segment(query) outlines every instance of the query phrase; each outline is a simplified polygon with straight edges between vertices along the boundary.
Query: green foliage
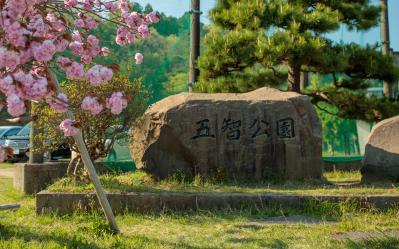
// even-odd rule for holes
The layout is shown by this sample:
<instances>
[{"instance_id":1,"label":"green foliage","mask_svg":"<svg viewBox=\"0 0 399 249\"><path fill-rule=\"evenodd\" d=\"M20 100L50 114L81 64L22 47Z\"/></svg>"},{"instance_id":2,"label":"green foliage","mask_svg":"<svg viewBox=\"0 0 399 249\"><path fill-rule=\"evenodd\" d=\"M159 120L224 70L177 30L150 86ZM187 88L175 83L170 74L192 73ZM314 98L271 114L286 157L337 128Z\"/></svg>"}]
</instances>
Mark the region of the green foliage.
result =
<instances>
[{"instance_id":1,"label":"green foliage","mask_svg":"<svg viewBox=\"0 0 399 249\"><path fill-rule=\"evenodd\" d=\"M177 73L177 74L169 76L168 80L163 84L165 90L164 91L164 95L167 96L180 93L183 92L187 92L188 90L188 74L186 73Z\"/></svg>"},{"instance_id":2,"label":"green foliage","mask_svg":"<svg viewBox=\"0 0 399 249\"><path fill-rule=\"evenodd\" d=\"M369 0L345 1L269 0L218 0L216 6L210 13L213 24L205 39L206 48L198 63L201 73L201 79L195 90L202 92L246 92L264 86L274 87L285 90L287 85L287 77L291 89L292 84L299 86L299 77L288 77L286 69L299 68L301 72L312 72L318 74L332 76L328 85L318 84L301 92L312 97L313 103L317 105L327 105L336 110L335 114L341 117L371 121L379 120L399 114L397 101L368 96L366 90L370 85L370 79L396 81L399 77L399 71L392 56L382 56L377 45L362 47L356 44L338 44L326 38L325 34L335 31L344 24L348 29L365 30L378 25L379 7L372 5ZM293 71L292 76L298 76L299 71Z\"/></svg>"},{"instance_id":3,"label":"green foliage","mask_svg":"<svg viewBox=\"0 0 399 249\"><path fill-rule=\"evenodd\" d=\"M356 120L346 119L339 118L338 116L330 113L336 113L337 110L329 105L321 104L324 107L317 108L316 110L320 119L322 123L323 131L323 148L329 156L333 156L338 154L351 155L355 154L356 155L360 155L360 150L358 142L358 137L356 124Z\"/></svg>"},{"instance_id":4,"label":"green foliage","mask_svg":"<svg viewBox=\"0 0 399 249\"><path fill-rule=\"evenodd\" d=\"M106 157L111 150L114 143L117 138L118 134L125 134L142 113L146 104L146 97L144 92L140 92L141 81L130 82L126 77L120 76L115 76L109 83L99 86L93 86L87 81L72 81L62 84L64 91L68 98L68 101L83 132L83 136L88 148L92 161L102 157ZM36 148L37 151L53 150L64 143L69 143L71 148L75 151L78 151L74 144L73 139L64 137L58 127L59 123L66 117L62 114L58 114L44 102L35 105L35 112L38 117L37 126L41 130L35 139L45 141L42 148ZM80 106L85 96L97 96L100 102L105 103L105 99L117 91L121 92L130 99L128 106L120 115L114 115L108 109L104 109L101 113L95 116L88 112L81 109Z\"/></svg>"}]
</instances>

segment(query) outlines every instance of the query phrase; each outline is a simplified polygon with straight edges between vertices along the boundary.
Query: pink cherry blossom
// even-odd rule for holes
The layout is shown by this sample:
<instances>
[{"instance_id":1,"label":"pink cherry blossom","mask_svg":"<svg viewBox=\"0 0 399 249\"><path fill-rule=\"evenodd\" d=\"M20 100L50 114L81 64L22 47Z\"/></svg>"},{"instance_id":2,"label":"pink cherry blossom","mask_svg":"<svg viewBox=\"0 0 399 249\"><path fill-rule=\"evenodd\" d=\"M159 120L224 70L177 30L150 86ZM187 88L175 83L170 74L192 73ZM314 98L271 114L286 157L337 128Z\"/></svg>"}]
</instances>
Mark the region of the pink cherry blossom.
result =
<instances>
[{"instance_id":1,"label":"pink cherry blossom","mask_svg":"<svg viewBox=\"0 0 399 249\"><path fill-rule=\"evenodd\" d=\"M158 14L156 13L150 13L146 15L145 18L148 23L157 23L159 20L160 19Z\"/></svg>"},{"instance_id":2,"label":"pink cherry blossom","mask_svg":"<svg viewBox=\"0 0 399 249\"><path fill-rule=\"evenodd\" d=\"M139 15L137 12L132 12L131 14L127 15L125 19L127 24L130 28L136 28L143 24L144 22L144 21Z\"/></svg>"},{"instance_id":3,"label":"pink cherry blossom","mask_svg":"<svg viewBox=\"0 0 399 249\"><path fill-rule=\"evenodd\" d=\"M114 11L117 10L118 7L119 6L112 2L105 2L104 5L106 9L110 11Z\"/></svg>"},{"instance_id":4,"label":"pink cherry blossom","mask_svg":"<svg viewBox=\"0 0 399 249\"><path fill-rule=\"evenodd\" d=\"M89 96L85 97L81 105L81 108L84 110L89 111L93 114L91 115L97 115L103 110L103 106L98 102L97 97L92 97Z\"/></svg>"},{"instance_id":5,"label":"pink cherry blossom","mask_svg":"<svg viewBox=\"0 0 399 249\"><path fill-rule=\"evenodd\" d=\"M68 99L66 95L62 93L59 93L55 98L51 99L48 100L49 105L58 113L65 113L68 109Z\"/></svg>"},{"instance_id":6,"label":"pink cherry blossom","mask_svg":"<svg viewBox=\"0 0 399 249\"><path fill-rule=\"evenodd\" d=\"M109 48L105 47L102 47L101 49L101 53L103 56L107 56L111 53L110 52Z\"/></svg>"},{"instance_id":7,"label":"pink cherry blossom","mask_svg":"<svg viewBox=\"0 0 399 249\"><path fill-rule=\"evenodd\" d=\"M76 0L64 0L64 4L68 7L75 7L78 3L78 1Z\"/></svg>"},{"instance_id":8,"label":"pink cherry blossom","mask_svg":"<svg viewBox=\"0 0 399 249\"><path fill-rule=\"evenodd\" d=\"M54 41L54 45L56 46L56 50L57 52L61 52L66 51L64 50L68 47L69 43L66 39L60 38L58 38L58 39Z\"/></svg>"},{"instance_id":9,"label":"pink cherry blossom","mask_svg":"<svg viewBox=\"0 0 399 249\"><path fill-rule=\"evenodd\" d=\"M138 64L142 64L143 59L143 55L140 53L136 53L135 56L135 63Z\"/></svg>"},{"instance_id":10,"label":"pink cherry blossom","mask_svg":"<svg viewBox=\"0 0 399 249\"><path fill-rule=\"evenodd\" d=\"M46 78L42 77L40 77L40 78L34 81L30 88L26 91L26 95L25 97L31 100L39 101L46 97L49 92L47 86L48 86L48 82Z\"/></svg>"},{"instance_id":11,"label":"pink cherry blossom","mask_svg":"<svg viewBox=\"0 0 399 249\"><path fill-rule=\"evenodd\" d=\"M16 117L20 116L26 112L26 110L24 102L15 94L12 94L7 97L7 102L8 112L11 116Z\"/></svg>"},{"instance_id":12,"label":"pink cherry blossom","mask_svg":"<svg viewBox=\"0 0 399 249\"><path fill-rule=\"evenodd\" d=\"M63 131L65 136L75 136L79 134L79 129L75 127L76 121L69 119L65 119L64 122L63 120L59 126L59 128Z\"/></svg>"},{"instance_id":13,"label":"pink cherry blossom","mask_svg":"<svg viewBox=\"0 0 399 249\"><path fill-rule=\"evenodd\" d=\"M70 65L71 67L72 62L69 58L61 56L57 58L57 64L61 69L66 70Z\"/></svg>"},{"instance_id":14,"label":"pink cherry blossom","mask_svg":"<svg viewBox=\"0 0 399 249\"><path fill-rule=\"evenodd\" d=\"M3 78L0 78L0 90L7 96L8 96L15 93L15 85L12 77L8 75Z\"/></svg>"},{"instance_id":15,"label":"pink cherry blossom","mask_svg":"<svg viewBox=\"0 0 399 249\"><path fill-rule=\"evenodd\" d=\"M82 34L77 30L73 30L72 35L72 37L73 41L80 42L80 43L83 42Z\"/></svg>"},{"instance_id":16,"label":"pink cherry blossom","mask_svg":"<svg viewBox=\"0 0 399 249\"><path fill-rule=\"evenodd\" d=\"M34 0L6 0L0 7L0 92L5 96L8 112L13 116L18 116L24 114L26 110L25 103L29 101L40 101L47 100L48 104L58 112L64 112L67 107L62 102L67 100L65 95L54 93L54 86L49 82L51 78L49 74L55 64L64 71L68 79L73 80L85 78L95 85L105 84L112 79L113 71L108 67L92 63L99 56L108 56L110 51L100 39L94 35L93 31L112 16L112 23L116 24L116 44L123 45L134 43L138 39L147 37L150 33L148 25L158 21L159 15L154 13L144 14L130 11L129 1L125 0L106 1L102 0L66 0L62 1ZM127 106L127 101L120 92L107 99L107 104L112 113L119 113ZM103 107L95 95L83 102L81 106L95 115L99 113ZM72 121L63 125L68 134L77 129L72 127ZM137 64L142 63L143 57L138 53L135 58ZM70 14L77 17L70 23ZM64 56L55 56L57 52L65 54ZM90 69L85 73L84 64ZM68 56L71 52L73 56Z\"/></svg>"},{"instance_id":17,"label":"pink cherry blossom","mask_svg":"<svg viewBox=\"0 0 399 249\"><path fill-rule=\"evenodd\" d=\"M72 62L72 64L68 67L66 69L67 78L72 80L76 79L74 80L82 79L80 78L84 77L84 69L83 65L77 62Z\"/></svg>"},{"instance_id":18,"label":"pink cherry blossom","mask_svg":"<svg viewBox=\"0 0 399 249\"><path fill-rule=\"evenodd\" d=\"M52 60L54 55L56 51L56 48L53 42L49 40L45 40L42 44L37 46L33 48L33 54L35 59L40 62L46 62Z\"/></svg>"},{"instance_id":19,"label":"pink cherry blossom","mask_svg":"<svg viewBox=\"0 0 399 249\"><path fill-rule=\"evenodd\" d=\"M147 38L150 34L150 32L147 25L145 24L143 24L138 27L138 32L140 33L142 38Z\"/></svg>"},{"instance_id":20,"label":"pink cherry blossom","mask_svg":"<svg viewBox=\"0 0 399 249\"><path fill-rule=\"evenodd\" d=\"M111 97L106 100L106 107L111 110L111 114L112 113L115 115L119 115L122 111L123 109L127 107L127 101L124 97L123 99L123 94L120 92L114 92Z\"/></svg>"},{"instance_id":21,"label":"pink cherry blossom","mask_svg":"<svg viewBox=\"0 0 399 249\"><path fill-rule=\"evenodd\" d=\"M119 7L123 14L124 13L125 13L129 11L129 6L127 1L125 0L119 0Z\"/></svg>"},{"instance_id":22,"label":"pink cherry blossom","mask_svg":"<svg viewBox=\"0 0 399 249\"><path fill-rule=\"evenodd\" d=\"M31 87L35 81L32 75L33 74L22 72L24 71L20 70L16 72L13 75L14 80L15 80L19 82L25 87Z\"/></svg>"},{"instance_id":23,"label":"pink cherry blossom","mask_svg":"<svg viewBox=\"0 0 399 249\"><path fill-rule=\"evenodd\" d=\"M77 56L81 56L83 54L84 50L83 43L75 41L71 43L70 42L69 48L70 48L73 55Z\"/></svg>"},{"instance_id":24,"label":"pink cherry blossom","mask_svg":"<svg viewBox=\"0 0 399 249\"><path fill-rule=\"evenodd\" d=\"M5 55L4 61L6 68L10 71L14 71L16 68L20 63L20 58L18 53L14 51L7 51Z\"/></svg>"},{"instance_id":25,"label":"pink cherry blossom","mask_svg":"<svg viewBox=\"0 0 399 249\"><path fill-rule=\"evenodd\" d=\"M97 46L99 43L99 39L94 35L89 35L87 39L87 41L90 45L95 46Z\"/></svg>"},{"instance_id":26,"label":"pink cherry blossom","mask_svg":"<svg viewBox=\"0 0 399 249\"><path fill-rule=\"evenodd\" d=\"M86 76L90 83L94 85L100 85L106 83L112 79L113 74L112 70L108 68L101 65L95 65L87 71Z\"/></svg>"},{"instance_id":27,"label":"pink cherry blossom","mask_svg":"<svg viewBox=\"0 0 399 249\"><path fill-rule=\"evenodd\" d=\"M85 27L85 23L83 19L79 19L75 20L75 25L78 27L84 28Z\"/></svg>"},{"instance_id":28,"label":"pink cherry blossom","mask_svg":"<svg viewBox=\"0 0 399 249\"><path fill-rule=\"evenodd\" d=\"M85 21L86 21L86 28L91 29L97 29L98 25L98 23L93 17L89 16L88 16Z\"/></svg>"}]
</instances>

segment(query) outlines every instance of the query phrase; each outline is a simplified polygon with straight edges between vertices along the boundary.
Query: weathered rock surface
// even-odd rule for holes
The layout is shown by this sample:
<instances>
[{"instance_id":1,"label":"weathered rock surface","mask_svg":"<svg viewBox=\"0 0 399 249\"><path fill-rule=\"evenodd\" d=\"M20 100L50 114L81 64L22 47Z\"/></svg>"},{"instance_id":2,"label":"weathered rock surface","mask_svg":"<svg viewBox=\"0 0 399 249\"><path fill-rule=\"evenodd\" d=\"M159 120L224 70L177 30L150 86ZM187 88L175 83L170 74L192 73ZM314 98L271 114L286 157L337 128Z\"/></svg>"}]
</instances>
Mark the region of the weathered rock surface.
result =
<instances>
[{"instance_id":1,"label":"weathered rock surface","mask_svg":"<svg viewBox=\"0 0 399 249\"><path fill-rule=\"evenodd\" d=\"M381 121L374 127L370 135L366 146L365 153L362 163L362 182L383 181L387 180L392 181L399 181L399 116L397 116L392 118Z\"/></svg>"},{"instance_id":2,"label":"weathered rock surface","mask_svg":"<svg viewBox=\"0 0 399 249\"><path fill-rule=\"evenodd\" d=\"M197 175L229 179L237 179L258 180L266 178L302 179L311 178L320 178L322 169L322 131L320 122L312 105L307 97L291 92L283 92L269 88L262 88L255 91L243 94L192 94L184 93L168 97L150 106L136 126L132 128L131 154L138 167L162 179L176 172L180 172L190 177Z\"/></svg>"}]
</instances>

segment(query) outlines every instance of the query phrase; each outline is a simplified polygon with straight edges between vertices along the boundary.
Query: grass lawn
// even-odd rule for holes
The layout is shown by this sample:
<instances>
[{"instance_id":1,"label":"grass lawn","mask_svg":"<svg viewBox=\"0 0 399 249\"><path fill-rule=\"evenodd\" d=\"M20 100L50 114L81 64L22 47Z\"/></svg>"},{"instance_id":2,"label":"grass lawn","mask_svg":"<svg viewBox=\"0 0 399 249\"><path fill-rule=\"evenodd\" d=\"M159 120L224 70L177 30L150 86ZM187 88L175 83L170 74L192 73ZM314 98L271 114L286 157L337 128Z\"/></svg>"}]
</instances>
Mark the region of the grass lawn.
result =
<instances>
[{"instance_id":1,"label":"grass lawn","mask_svg":"<svg viewBox=\"0 0 399 249\"><path fill-rule=\"evenodd\" d=\"M111 235L103 218L99 214L93 213L84 215L80 214L60 217L48 215L44 216L36 216L34 209L34 198L30 196L24 197L14 192L11 179L7 178L0 178L0 203L22 203L22 208L16 211L4 211L0 213L0 248L41 248L45 249L58 248L136 248L157 249L161 248L208 249L225 248L238 249L267 248L334 248L347 248L351 249L364 248L399 248L399 240L389 234L399 229L399 217L397 209L384 212L379 212L372 210L361 210L347 203L333 205L328 203L307 207L303 209L291 209L279 208L274 209L233 211L229 210L215 212L203 211L188 213L172 213L168 212L148 214L134 214L116 217L121 230L121 235ZM252 226L250 222L283 215L303 215L324 220L321 224L313 225L300 223L279 225L273 224ZM377 237L360 240L355 236L349 239L344 236L354 234L377 234Z\"/></svg>"},{"instance_id":2,"label":"grass lawn","mask_svg":"<svg viewBox=\"0 0 399 249\"><path fill-rule=\"evenodd\" d=\"M163 191L196 192L223 192L246 193L263 193L296 194L305 194L310 195L314 194L333 195L337 194L348 195L387 194L399 194L399 184L384 183L369 185L360 185L361 174L357 171L349 172L335 171L337 172L329 172L324 174L325 181L303 182L294 182L274 183L266 182L258 184L229 184L206 182L201 181L197 179L193 181L187 181L176 176L169 179L157 182L153 180L150 176L140 171L119 175L107 175L101 176L101 180L105 188L109 191L116 192L142 191L155 192ZM88 192L93 190L93 184L75 183L68 179L62 179L49 187L49 191L60 192L66 191L71 192Z\"/></svg>"},{"instance_id":3,"label":"grass lawn","mask_svg":"<svg viewBox=\"0 0 399 249\"><path fill-rule=\"evenodd\" d=\"M12 163L0 163L0 169L9 169L14 167Z\"/></svg>"}]
</instances>

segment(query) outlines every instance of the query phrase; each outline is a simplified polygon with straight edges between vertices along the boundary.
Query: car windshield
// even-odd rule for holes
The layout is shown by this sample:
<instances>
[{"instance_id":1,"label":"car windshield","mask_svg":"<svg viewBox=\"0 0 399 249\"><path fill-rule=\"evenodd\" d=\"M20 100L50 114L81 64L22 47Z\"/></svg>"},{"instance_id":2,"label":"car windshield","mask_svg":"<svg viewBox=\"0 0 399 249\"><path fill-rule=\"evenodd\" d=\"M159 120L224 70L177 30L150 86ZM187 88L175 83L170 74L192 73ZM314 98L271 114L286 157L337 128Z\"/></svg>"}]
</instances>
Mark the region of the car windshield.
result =
<instances>
[{"instance_id":1,"label":"car windshield","mask_svg":"<svg viewBox=\"0 0 399 249\"><path fill-rule=\"evenodd\" d=\"M28 124L21 129L17 134L17 136L29 136L31 124L30 123Z\"/></svg>"},{"instance_id":2,"label":"car windshield","mask_svg":"<svg viewBox=\"0 0 399 249\"><path fill-rule=\"evenodd\" d=\"M8 128L0 128L0 135L4 133L7 129Z\"/></svg>"}]
</instances>

